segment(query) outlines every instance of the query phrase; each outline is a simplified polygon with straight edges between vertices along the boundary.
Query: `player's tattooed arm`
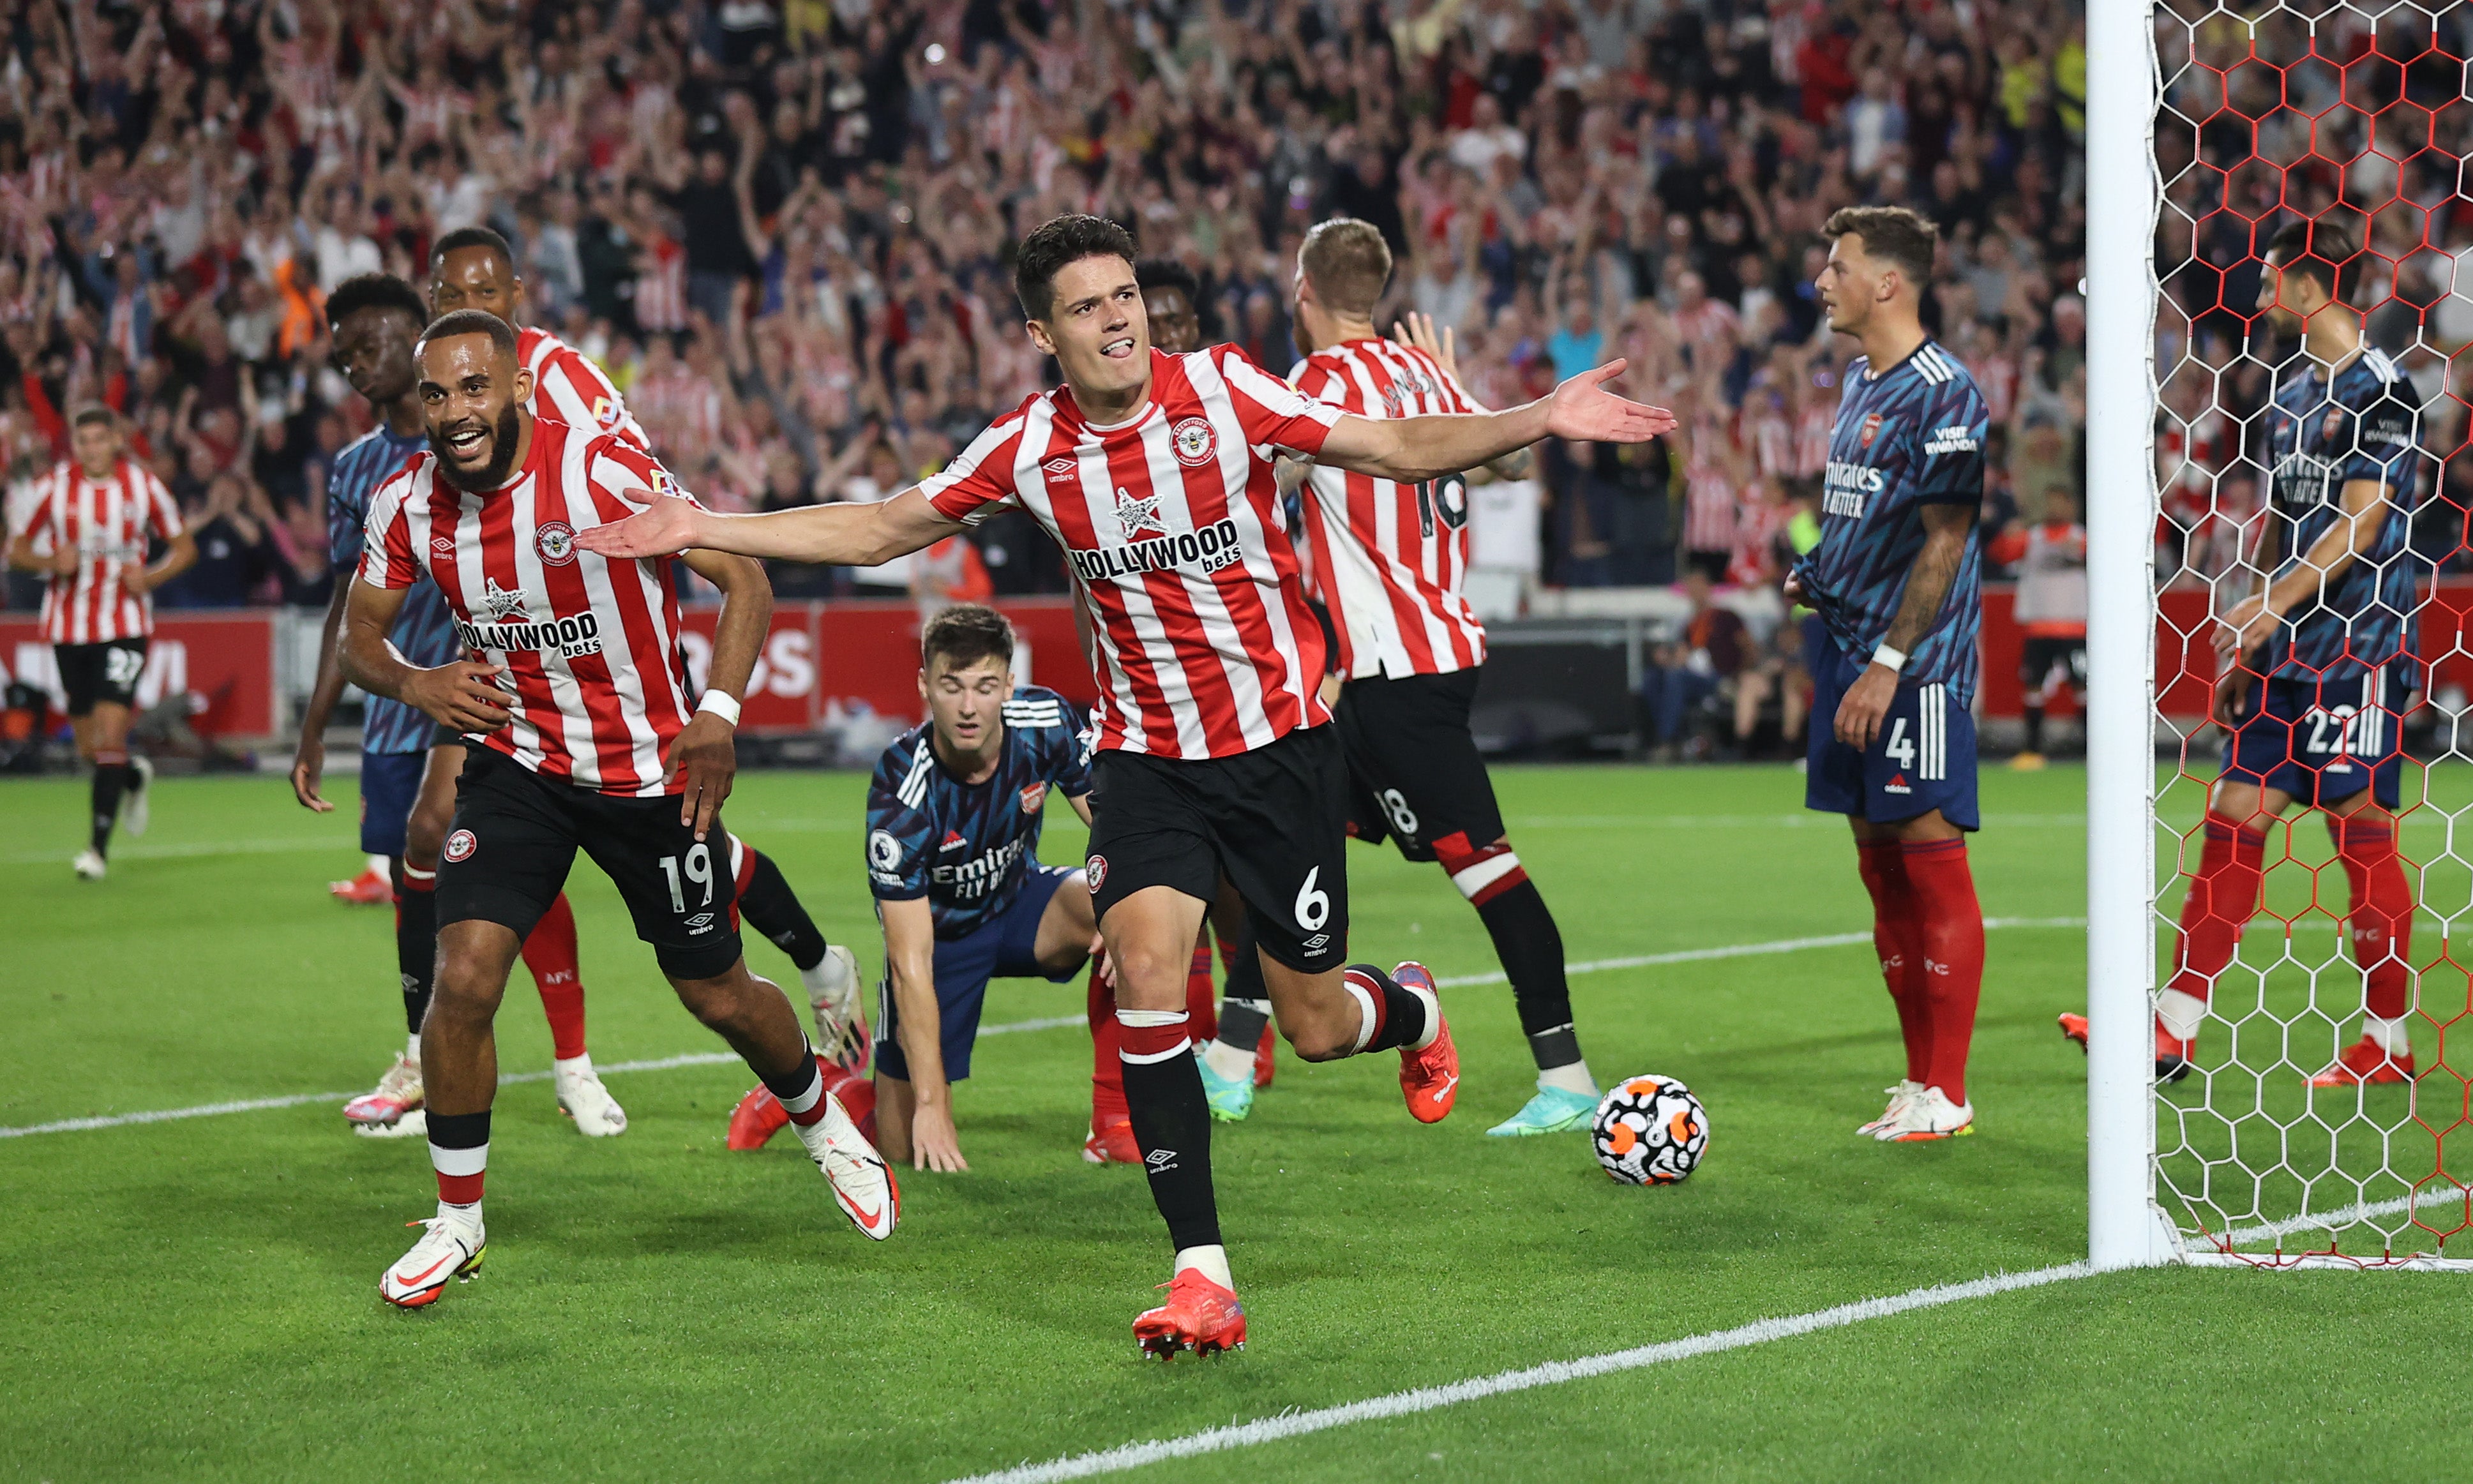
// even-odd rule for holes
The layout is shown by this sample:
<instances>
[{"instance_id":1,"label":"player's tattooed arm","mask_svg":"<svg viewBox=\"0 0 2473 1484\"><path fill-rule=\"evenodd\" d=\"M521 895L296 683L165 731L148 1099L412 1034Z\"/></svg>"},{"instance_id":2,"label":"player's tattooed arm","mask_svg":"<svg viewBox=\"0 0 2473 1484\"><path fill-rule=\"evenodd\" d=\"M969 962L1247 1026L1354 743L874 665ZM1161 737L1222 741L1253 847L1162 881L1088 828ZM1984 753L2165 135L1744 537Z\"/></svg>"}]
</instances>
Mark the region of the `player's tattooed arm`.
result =
<instances>
[{"instance_id":1,"label":"player's tattooed arm","mask_svg":"<svg viewBox=\"0 0 2473 1484\"><path fill-rule=\"evenodd\" d=\"M718 617L705 688L736 701L743 699L759 649L769 632L773 599L768 578L759 564L749 558L691 549L682 558L688 567L722 590L724 605ZM672 743L667 760L669 780L681 784L681 824L693 826L696 840L705 841L734 782L734 723L715 712L699 708Z\"/></svg>"},{"instance_id":2,"label":"player's tattooed arm","mask_svg":"<svg viewBox=\"0 0 2473 1484\"><path fill-rule=\"evenodd\" d=\"M2297 561L2226 613L2214 638L2219 654L2228 658L2249 654L2267 642L2289 611L2318 596L2337 580L2376 541L2393 506L2384 481L2349 480L2340 490L2340 515ZM2264 570L2272 571L2275 560L2263 553L2260 560Z\"/></svg>"},{"instance_id":3,"label":"player's tattooed arm","mask_svg":"<svg viewBox=\"0 0 2473 1484\"><path fill-rule=\"evenodd\" d=\"M434 668L413 667L386 640L410 588L388 589L348 578L350 589L338 646L338 660L343 677L370 693L409 704L440 723L465 733L492 731L511 719L504 692L492 682L504 668L461 658Z\"/></svg>"},{"instance_id":4,"label":"player's tattooed arm","mask_svg":"<svg viewBox=\"0 0 2473 1484\"><path fill-rule=\"evenodd\" d=\"M870 504L834 503L753 515L724 515L703 510L690 501L668 495L658 497L649 508L626 520L578 531L577 544L609 557L650 558L694 549L830 565L873 566L926 547L965 529L964 524L942 515L915 486L887 500Z\"/></svg>"},{"instance_id":5,"label":"player's tattooed arm","mask_svg":"<svg viewBox=\"0 0 2473 1484\"><path fill-rule=\"evenodd\" d=\"M1552 437L1597 442L1646 443L1678 425L1670 411L1631 401L1606 390L1606 384L1621 374L1627 363L1619 360L1565 380L1548 396L1504 412L1374 419L1343 415L1317 454L1317 462L1402 483L1416 483L1464 471Z\"/></svg>"},{"instance_id":6,"label":"player's tattooed arm","mask_svg":"<svg viewBox=\"0 0 2473 1484\"><path fill-rule=\"evenodd\" d=\"M1962 565L1980 510L1973 504L1934 503L1920 507L1926 539L1901 594L1900 605L1883 639L1884 647L1909 654L1923 642L1948 597ZM1868 750L1876 738L1896 690L1899 672L1875 661L1847 688L1834 719L1833 733L1843 743Z\"/></svg>"}]
</instances>

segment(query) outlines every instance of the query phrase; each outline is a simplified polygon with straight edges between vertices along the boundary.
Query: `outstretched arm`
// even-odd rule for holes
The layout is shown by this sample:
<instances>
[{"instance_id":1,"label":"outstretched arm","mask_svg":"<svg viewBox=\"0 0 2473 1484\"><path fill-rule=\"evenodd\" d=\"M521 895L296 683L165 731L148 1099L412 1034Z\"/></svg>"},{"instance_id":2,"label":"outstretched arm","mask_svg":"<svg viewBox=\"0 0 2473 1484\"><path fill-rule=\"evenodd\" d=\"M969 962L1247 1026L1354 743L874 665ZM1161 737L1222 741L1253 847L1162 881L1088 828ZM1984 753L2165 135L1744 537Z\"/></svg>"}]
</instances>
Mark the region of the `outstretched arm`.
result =
<instances>
[{"instance_id":1,"label":"outstretched arm","mask_svg":"<svg viewBox=\"0 0 2473 1484\"><path fill-rule=\"evenodd\" d=\"M1676 418L1665 409L1630 401L1605 390L1605 384L1622 372L1626 362L1619 360L1566 380L1549 396L1504 412L1378 419L1343 416L1314 457L1320 463L1403 483L1415 483L1467 470L1550 437L1630 443L1646 442L1676 427Z\"/></svg>"},{"instance_id":2,"label":"outstretched arm","mask_svg":"<svg viewBox=\"0 0 2473 1484\"><path fill-rule=\"evenodd\" d=\"M872 566L928 546L964 529L962 523L944 516L916 487L879 503L809 506L759 515L722 515L701 509L688 500L670 495L660 496L649 509L625 520L577 532L577 544L606 556L635 558L665 556L691 548L818 564Z\"/></svg>"}]
</instances>

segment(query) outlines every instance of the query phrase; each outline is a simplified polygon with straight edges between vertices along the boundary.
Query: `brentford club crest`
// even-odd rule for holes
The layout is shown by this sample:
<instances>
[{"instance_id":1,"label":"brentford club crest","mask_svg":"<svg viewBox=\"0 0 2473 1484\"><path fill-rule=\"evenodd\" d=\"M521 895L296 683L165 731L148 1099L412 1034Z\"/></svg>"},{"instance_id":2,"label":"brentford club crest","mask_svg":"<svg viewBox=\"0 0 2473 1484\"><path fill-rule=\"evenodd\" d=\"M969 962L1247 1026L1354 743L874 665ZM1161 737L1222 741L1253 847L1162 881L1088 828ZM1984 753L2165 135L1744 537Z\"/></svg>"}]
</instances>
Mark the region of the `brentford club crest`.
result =
<instances>
[{"instance_id":1,"label":"brentford club crest","mask_svg":"<svg viewBox=\"0 0 2473 1484\"><path fill-rule=\"evenodd\" d=\"M1095 893L1103 887L1108 869L1108 863L1103 855L1093 854L1088 857L1085 868L1087 884L1090 890Z\"/></svg>"},{"instance_id":2,"label":"brentford club crest","mask_svg":"<svg viewBox=\"0 0 2473 1484\"><path fill-rule=\"evenodd\" d=\"M538 554L545 563L563 566L575 561L575 541L573 530L565 521L551 520L537 527L536 545Z\"/></svg>"},{"instance_id":3,"label":"brentford club crest","mask_svg":"<svg viewBox=\"0 0 2473 1484\"><path fill-rule=\"evenodd\" d=\"M1172 428L1172 441L1175 454L1180 464L1189 467L1200 467L1216 458L1216 433L1207 419L1195 417L1179 420Z\"/></svg>"},{"instance_id":4,"label":"brentford club crest","mask_svg":"<svg viewBox=\"0 0 2473 1484\"><path fill-rule=\"evenodd\" d=\"M472 855L477 847L476 837L469 828L459 828L452 832L444 843L443 853L446 861L460 863Z\"/></svg>"},{"instance_id":5,"label":"brentford club crest","mask_svg":"<svg viewBox=\"0 0 2473 1484\"><path fill-rule=\"evenodd\" d=\"M1860 436L1860 445L1867 450L1873 444L1884 424L1884 418L1877 412L1866 416L1861 425Z\"/></svg>"},{"instance_id":6,"label":"brentford club crest","mask_svg":"<svg viewBox=\"0 0 2473 1484\"><path fill-rule=\"evenodd\" d=\"M1026 815L1035 815L1039 813L1046 797L1047 785L1043 782L1028 785L1020 789L1019 795L1020 811Z\"/></svg>"}]
</instances>

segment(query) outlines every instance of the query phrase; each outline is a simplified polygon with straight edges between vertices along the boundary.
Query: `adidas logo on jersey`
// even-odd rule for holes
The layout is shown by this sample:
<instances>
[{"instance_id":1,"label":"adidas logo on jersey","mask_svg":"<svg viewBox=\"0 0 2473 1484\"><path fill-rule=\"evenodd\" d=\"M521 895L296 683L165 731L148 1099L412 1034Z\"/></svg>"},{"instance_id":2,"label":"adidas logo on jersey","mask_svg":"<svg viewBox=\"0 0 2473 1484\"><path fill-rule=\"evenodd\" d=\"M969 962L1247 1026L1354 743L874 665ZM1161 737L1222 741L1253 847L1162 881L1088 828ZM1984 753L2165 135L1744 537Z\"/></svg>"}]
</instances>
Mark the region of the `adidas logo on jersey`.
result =
<instances>
[{"instance_id":1,"label":"adidas logo on jersey","mask_svg":"<svg viewBox=\"0 0 2473 1484\"><path fill-rule=\"evenodd\" d=\"M966 837L954 830L949 830L939 847L940 853L966 848L969 842Z\"/></svg>"},{"instance_id":2,"label":"adidas logo on jersey","mask_svg":"<svg viewBox=\"0 0 2473 1484\"><path fill-rule=\"evenodd\" d=\"M1911 795L1911 789L1902 773L1894 775L1882 788L1885 793L1907 795Z\"/></svg>"},{"instance_id":3,"label":"adidas logo on jersey","mask_svg":"<svg viewBox=\"0 0 2473 1484\"><path fill-rule=\"evenodd\" d=\"M1241 560L1242 552L1234 519L1223 519L1198 532L1175 535L1095 550L1068 549L1068 558L1078 577L1087 584L1156 571L1188 569L1209 575Z\"/></svg>"}]
</instances>

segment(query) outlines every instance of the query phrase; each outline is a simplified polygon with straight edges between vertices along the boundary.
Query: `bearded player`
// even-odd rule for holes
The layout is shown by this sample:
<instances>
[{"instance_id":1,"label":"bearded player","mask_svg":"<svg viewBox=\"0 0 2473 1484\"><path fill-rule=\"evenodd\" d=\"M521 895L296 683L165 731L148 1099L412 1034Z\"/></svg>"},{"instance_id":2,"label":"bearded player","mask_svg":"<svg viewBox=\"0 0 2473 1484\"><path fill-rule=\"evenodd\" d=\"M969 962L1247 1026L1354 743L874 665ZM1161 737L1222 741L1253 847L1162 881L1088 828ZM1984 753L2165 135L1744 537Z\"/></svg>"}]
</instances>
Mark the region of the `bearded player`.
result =
<instances>
[{"instance_id":1,"label":"bearded player","mask_svg":"<svg viewBox=\"0 0 2473 1484\"><path fill-rule=\"evenodd\" d=\"M1578 1045L1557 923L1512 848L1468 721L1485 657L1485 631L1459 589L1467 565L1467 489L1460 475L1406 484L1317 464L1300 489L1316 586L1333 620L1343 684L1334 712L1354 783L1353 834L1376 842L1391 836L1405 859L1437 862L1484 922L1506 972L1537 1071L1535 1093L1491 1136L1533 1136L1588 1128L1599 1095ZM1304 394L1357 417L1382 419L1481 410L1428 349L1384 340L1371 321L1393 269L1389 248L1372 224L1345 218L1320 223L1304 239L1293 287L1295 334L1307 357L1288 376ZM1215 1045L1203 1075L1213 1103L1250 1097L1250 1087L1223 1076ZM1508 455L1495 472L1520 478L1530 454L1525 448Z\"/></svg>"},{"instance_id":2,"label":"bearded player","mask_svg":"<svg viewBox=\"0 0 2473 1484\"><path fill-rule=\"evenodd\" d=\"M1821 540L1789 574L1786 596L1819 612L1832 642L1815 671L1807 764L1807 808L1847 816L1875 912L1874 942L1900 1021L1907 1066L1883 1113L1857 1132L1885 1141L1938 1140L1973 1132L1965 1077L1983 966L1983 930L1964 837L1980 826L1971 704L1977 679L1981 602L1977 522L1984 487L1987 407L1967 371L1923 331L1918 306L1933 267L1937 229L1905 207L1858 207L1834 212L1822 229L1833 245L1815 285L1833 329L1855 339L1862 351L1847 369L1824 476Z\"/></svg>"},{"instance_id":3,"label":"bearded player","mask_svg":"<svg viewBox=\"0 0 2473 1484\"><path fill-rule=\"evenodd\" d=\"M22 532L8 544L10 565L48 577L40 617L45 639L52 644L78 753L92 765L88 845L72 859L73 871L81 880L105 879L111 831L124 818L132 836L146 831L151 764L127 751L131 717L153 630L152 591L197 562L197 548L168 490L145 466L125 456L120 419L111 409L99 405L80 409L72 419L72 457L50 471ZM146 561L151 538L167 545L166 555L150 567Z\"/></svg>"},{"instance_id":4,"label":"bearded player","mask_svg":"<svg viewBox=\"0 0 2473 1484\"><path fill-rule=\"evenodd\" d=\"M2200 859L2181 910L2172 977L2157 998L2155 1076L2162 1082L2186 1076L2213 990L2259 902L2268 827L2296 803L2323 812L2348 885L2351 949L2365 985L2363 1035L2307 1083L2316 1089L2411 1083L2417 1067L2407 1029L2413 979L2410 946L2416 902L2395 839L2403 772L2402 721L2420 672L2410 639L2423 564L2409 552L2411 512L2420 470L2420 395L2392 359L2367 342L2355 299L2364 261L2351 234L2330 224L2296 221L2277 231L2266 252L2256 307L2276 332L2301 339L2300 369L2276 391L2267 417L2272 508L2258 587L2223 615L2214 638L2222 666L2211 712L2225 736L2222 767L2208 802ZM2085 1017L2063 1015L2062 1031L2084 1047Z\"/></svg>"},{"instance_id":5,"label":"bearded player","mask_svg":"<svg viewBox=\"0 0 2473 1484\"><path fill-rule=\"evenodd\" d=\"M497 1065L492 1023L520 945L554 902L580 848L610 875L682 1001L744 1058L780 1101L845 1213L872 1239L889 1236L898 1219L898 1189L889 1169L825 1088L818 1062L786 997L745 967L718 812L734 778L733 726L770 615L770 589L756 563L698 552L684 560L722 592L708 688L692 704L680 649L676 574L669 560L612 561L578 548L577 533L630 515L676 484L655 459L617 438L534 417L525 407L535 391L511 327L490 314L459 311L434 322L415 349L429 449L375 494L340 645L346 677L481 742L466 760L437 883L440 967L420 1046L440 1204L424 1236L381 1278L385 1301L406 1308L433 1302L447 1281L478 1267L487 1250L482 1199ZM428 668L406 663L386 642L408 589L424 575L444 592L468 658Z\"/></svg>"},{"instance_id":6,"label":"bearded player","mask_svg":"<svg viewBox=\"0 0 2473 1484\"><path fill-rule=\"evenodd\" d=\"M1308 398L1226 346L1173 358L1151 349L1129 234L1102 219L1068 214L1043 225L1019 245L1015 280L1034 347L1056 357L1066 381L995 424L939 475L880 504L813 507L755 516L715 516L684 500L661 500L637 519L578 538L612 554L659 554L694 546L834 564L871 565L947 538L1004 507L1025 508L1064 548L1104 658L1088 876L1115 974L1124 1083L1134 1134L1176 1254L1166 1303L1136 1319L1136 1337L1150 1353L1212 1352L1242 1343L1245 1322L1221 1241L1210 1167L1210 1115L1183 1009L1190 949L1223 873L1243 898L1280 1030L1308 1061L1396 1048L1411 1115L1430 1123L1451 1112L1459 1071L1430 974L1412 962L1389 973L1346 960L1345 763L1318 692L1324 656L1276 500L1275 448L1403 483L1442 477L1551 436L1642 443L1673 425L1671 416L1604 392L1621 362L1564 383L1552 396L1502 414L1363 420Z\"/></svg>"}]
</instances>

